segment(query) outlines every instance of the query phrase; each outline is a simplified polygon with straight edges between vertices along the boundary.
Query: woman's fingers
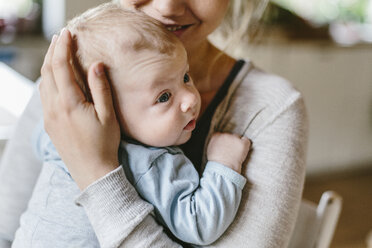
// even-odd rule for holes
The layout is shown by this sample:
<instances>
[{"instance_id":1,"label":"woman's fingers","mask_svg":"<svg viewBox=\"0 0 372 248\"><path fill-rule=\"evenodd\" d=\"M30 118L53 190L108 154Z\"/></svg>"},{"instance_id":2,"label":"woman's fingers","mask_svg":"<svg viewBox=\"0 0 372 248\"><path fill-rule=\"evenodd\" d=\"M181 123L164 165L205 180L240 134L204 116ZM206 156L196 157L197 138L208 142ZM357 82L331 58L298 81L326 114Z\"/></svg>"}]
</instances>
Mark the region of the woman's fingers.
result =
<instances>
[{"instance_id":1,"label":"woman's fingers","mask_svg":"<svg viewBox=\"0 0 372 248\"><path fill-rule=\"evenodd\" d=\"M74 108L76 105L86 101L85 97L82 91L76 82L74 73L72 69L70 61L71 57L71 43L72 41L70 32L65 28L61 33L56 43L53 56L52 62L52 66L56 85L63 103L66 104L65 107L70 107Z\"/></svg>"},{"instance_id":2,"label":"woman's fingers","mask_svg":"<svg viewBox=\"0 0 372 248\"><path fill-rule=\"evenodd\" d=\"M91 93L94 104L94 108L101 123L108 121L112 121L115 116L115 112L113 104L113 100L111 90L111 88L105 73L104 67L102 63L95 63L90 66L88 73L88 83Z\"/></svg>"},{"instance_id":3,"label":"woman's fingers","mask_svg":"<svg viewBox=\"0 0 372 248\"><path fill-rule=\"evenodd\" d=\"M58 37L58 36L54 35L51 43L44 59L44 62L41 68L41 73L42 79L40 83L39 88L41 99L42 101L47 99L45 98L49 97L55 97L57 93L57 88L55 83L51 63L52 65L52 60L54 52L56 41Z\"/></svg>"}]
</instances>

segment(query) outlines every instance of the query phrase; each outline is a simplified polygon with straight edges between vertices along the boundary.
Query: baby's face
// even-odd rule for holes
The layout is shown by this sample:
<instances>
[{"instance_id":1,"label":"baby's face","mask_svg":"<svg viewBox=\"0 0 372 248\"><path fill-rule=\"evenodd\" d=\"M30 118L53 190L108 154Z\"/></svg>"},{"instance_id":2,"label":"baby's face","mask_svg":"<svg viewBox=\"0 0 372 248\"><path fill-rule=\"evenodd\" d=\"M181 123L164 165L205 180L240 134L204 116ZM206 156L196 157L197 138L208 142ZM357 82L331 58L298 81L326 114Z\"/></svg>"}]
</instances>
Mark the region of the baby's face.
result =
<instances>
[{"instance_id":1,"label":"baby's face","mask_svg":"<svg viewBox=\"0 0 372 248\"><path fill-rule=\"evenodd\" d=\"M187 55L183 47L180 43L171 56L159 53L155 51L144 50L140 52L127 52L124 57L112 72L112 78L114 90L114 95L117 112L122 131L128 136L147 145L160 147L164 146L179 145L184 143L189 139L194 128L199 114L201 103L200 95L188 73Z\"/></svg>"}]
</instances>

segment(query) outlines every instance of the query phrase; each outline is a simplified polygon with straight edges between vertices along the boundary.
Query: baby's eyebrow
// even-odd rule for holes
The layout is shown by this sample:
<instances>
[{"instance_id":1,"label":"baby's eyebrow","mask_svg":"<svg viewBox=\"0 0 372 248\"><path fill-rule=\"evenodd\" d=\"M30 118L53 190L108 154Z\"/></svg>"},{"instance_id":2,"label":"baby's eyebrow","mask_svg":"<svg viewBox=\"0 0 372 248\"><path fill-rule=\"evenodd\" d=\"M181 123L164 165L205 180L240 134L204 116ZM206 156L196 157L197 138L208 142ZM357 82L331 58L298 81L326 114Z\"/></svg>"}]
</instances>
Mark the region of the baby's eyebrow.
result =
<instances>
[{"instance_id":1,"label":"baby's eyebrow","mask_svg":"<svg viewBox=\"0 0 372 248\"><path fill-rule=\"evenodd\" d=\"M159 90L164 88L164 85L171 79L163 78L165 79L160 79L154 80L149 83L149 88L153 90Z\"/></svg>"}]
</instances>

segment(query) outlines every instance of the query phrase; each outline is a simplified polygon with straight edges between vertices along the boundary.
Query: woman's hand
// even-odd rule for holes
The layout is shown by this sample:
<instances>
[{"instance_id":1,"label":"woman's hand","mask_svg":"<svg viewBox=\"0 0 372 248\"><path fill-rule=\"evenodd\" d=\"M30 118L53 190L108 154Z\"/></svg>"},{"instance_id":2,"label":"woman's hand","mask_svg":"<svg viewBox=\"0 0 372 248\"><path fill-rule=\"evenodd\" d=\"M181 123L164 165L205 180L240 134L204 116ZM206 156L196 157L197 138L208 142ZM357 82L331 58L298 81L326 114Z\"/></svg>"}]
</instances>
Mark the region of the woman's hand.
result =
<instances>
[{"instance_id":1,"label":"woman's hand","mask_svg":"<svg viewBox=\"0 0 372 248\"><path fill-rule=\"evenodd\" d=\"M94 102L89 102L76 82L70 62L71 54L71 35L69 31L64 29L59 36L54 37L45 58L41 71L42 79L39 88L43 107L45 128L62 159L65 163L69 171L81 190L85 189L88 185L100 178L119 166L117 154L120 140L120 130L113 105L111 89L105 74L103 65L99 63L92 64L88 72L88 84Z\"/></svg>"}]
</instances>

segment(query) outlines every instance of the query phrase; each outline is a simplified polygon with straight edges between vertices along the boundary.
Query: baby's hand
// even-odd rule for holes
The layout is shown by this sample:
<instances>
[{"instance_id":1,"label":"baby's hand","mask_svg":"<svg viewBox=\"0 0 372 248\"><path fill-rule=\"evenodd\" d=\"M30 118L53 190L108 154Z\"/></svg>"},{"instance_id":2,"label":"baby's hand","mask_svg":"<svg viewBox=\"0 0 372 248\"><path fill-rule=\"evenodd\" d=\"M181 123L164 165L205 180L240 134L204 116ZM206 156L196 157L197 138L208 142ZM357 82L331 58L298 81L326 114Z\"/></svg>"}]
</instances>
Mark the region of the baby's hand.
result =
<instances>
[{"instance_id":1,"label":"baby's hand","mask_svg":"<svg viewBox=\"0 0 372 248\"><path fill-rule=\"evenodd\" d=\"M246 158L250 148L251 144L250 140L245 137L240 138L239 136L231 134L225 133L214 133L208 145L207 152L207 159L210 161L214 161L222 164L234 170L239 173L241 173L242 164Z\"/></svg>"}]
</instances>

